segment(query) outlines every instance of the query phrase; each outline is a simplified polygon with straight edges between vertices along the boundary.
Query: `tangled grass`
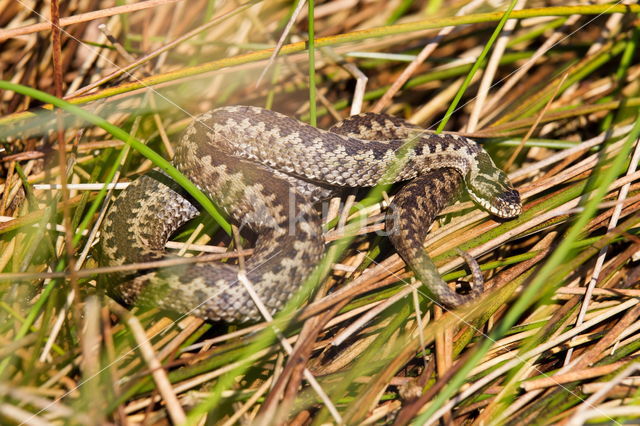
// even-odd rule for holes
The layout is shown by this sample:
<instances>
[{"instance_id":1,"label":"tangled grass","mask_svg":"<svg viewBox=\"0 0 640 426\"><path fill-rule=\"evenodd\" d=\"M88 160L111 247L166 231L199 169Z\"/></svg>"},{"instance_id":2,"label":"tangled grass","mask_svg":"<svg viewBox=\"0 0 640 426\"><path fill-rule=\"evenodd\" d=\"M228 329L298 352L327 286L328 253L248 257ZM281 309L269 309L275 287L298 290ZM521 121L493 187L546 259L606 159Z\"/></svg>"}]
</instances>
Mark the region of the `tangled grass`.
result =
<instances>
[{"instance_id":1,"label":"tangled grass","mask_svg":"<svg viewBox=\"0 0 640 426\"><path fill-rule=\"evenodd\" d=\"M629 2L584 2L559 6L542 1L505 3L418 1L339 0L305 4L296 16L294 3L279 0L239 2L153 0L116 6L105 0L35 2L22 0L0 2L1 92L0 147L0 424L272 424L583 423L589 421L621 422L639 417L638 398L640 203L640 119L639 5ZM194 115L217 106L241 103L268 107L325 128L358 110L391 113L428 129L457 131L481 141L522 193L526 208L518 220L498 222L464 199L444 211L424 246L450 282L467 276L455 251L457 246L476 257L485 272L487 295L466 309L443 313L426 295L380 232L384 210L395 188L377 188L367 194L333 201L327 216L327 255L312 287L275 320L241 328L159 310L122 306L105 296L96 281L104 272L91 257L99 221L114 192L107 183L123 183L155 166L168 167L176 137ZM231 228L212 203L190 187L206 212L168 244L193 259L225 257L230 263L247 254L226 237ZM284 45L274 50L278 37L284 33ZM191 183L173 174L188 190Z\"/></svg>"}]
</instances>

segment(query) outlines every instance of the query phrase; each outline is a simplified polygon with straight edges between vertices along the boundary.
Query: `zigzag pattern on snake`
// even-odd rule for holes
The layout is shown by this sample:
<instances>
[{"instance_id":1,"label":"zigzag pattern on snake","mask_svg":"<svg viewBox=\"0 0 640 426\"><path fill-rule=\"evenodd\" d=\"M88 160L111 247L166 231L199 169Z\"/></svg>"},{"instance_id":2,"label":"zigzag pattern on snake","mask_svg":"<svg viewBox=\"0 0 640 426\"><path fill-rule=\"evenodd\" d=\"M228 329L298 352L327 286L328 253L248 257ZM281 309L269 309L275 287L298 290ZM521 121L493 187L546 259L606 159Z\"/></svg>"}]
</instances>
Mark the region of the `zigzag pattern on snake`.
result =
<instances>
[{"instance_id":1,"label":"zigzag pattern on snake","mask_svg":"<svg viewBox=\"0 0 640 426\"><path fill-rule=\"evenodd\" d=\"M324 249L320 214L314 205L348 187L370 187L378 184L408 181L397 193L387 213L387 228L392 231L390 238L400 254L437 301L450 309L473 300L483 289L474 287L468 295L457 294L443 281L421 244L439 211L455 200L462 182L473 200L494 215L505 218L516 217L521 211L520 196L482 147L470 139L455 135L427 133L403 120L386 115L366 113L351 117L325 131L275 112L255 107L234 106L220 108L201 115L188 126L177 146L174 165L222 208L231 219L257 235L253 254L245 263L246 275L272 314L280 310L320 261ZM215 262L183 265L132 274L124 273L110 277L110 291L128 304L141 303L183 313L188 312L206 319L233 322L255 321L262 318L252 300L237 279L238 267L228 264ZM184 223L198 215L199 210L168 177L157 171L140 177L119 195L105 218L100 246L101 264L114 265L159 260L168 257L163 248L171 234Z\"/></svg>"}]
</instances>

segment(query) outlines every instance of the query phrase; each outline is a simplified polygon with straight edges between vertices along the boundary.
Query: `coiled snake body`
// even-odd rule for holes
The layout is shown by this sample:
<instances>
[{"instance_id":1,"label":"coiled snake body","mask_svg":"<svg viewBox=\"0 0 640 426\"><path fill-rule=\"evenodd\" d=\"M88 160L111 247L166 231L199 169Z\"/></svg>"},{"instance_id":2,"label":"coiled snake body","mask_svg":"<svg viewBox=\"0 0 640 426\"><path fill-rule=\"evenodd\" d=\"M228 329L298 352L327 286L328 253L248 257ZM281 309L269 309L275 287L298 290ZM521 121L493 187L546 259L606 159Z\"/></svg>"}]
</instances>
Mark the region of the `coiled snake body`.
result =
<instances>
[{"instance_id":1,"label":"coiled snake body","mask_svg":"<svg viewBox=\"0 0 640 426\"><path fill-rule=\"evenodd\" d=\"M340 188L373 186L382 183L409 181L397 194L387 214L387 229L394 229L389 236L399 252L437 301L450 308L466 303L482 292L476 288L467 296L453 292L440 277L433 263L423 250L422 242L439 211L454 200L463 181L471 198L494 215L506 218L517 216L521 210L519 193L512 188L506 176L478 144L461 136L429 134L403 120L382 114L360 114L339 123L326 132L278 113L254 107L236 106L220 108L201 115L190 124L177 146L174 165L210 197L236 222L256 233L254 253L245 264L246 275L271 313L279 311L322 258L323 248L321 217L313 203L333 196ZM261 317L254 303L238 279L238 267L216 262L171 267L130 275L122 274L111 278L110 290L128 303L141 303L179 312L188 312L206 319L234 322L256 321ZM159 260L167 257L163 248L170 235L183 224L200 213L197 208L168 177L156 171L139 178L120 194L106 216L102 229L101 264L112 265Z\"/></svg>"}]
</instances>

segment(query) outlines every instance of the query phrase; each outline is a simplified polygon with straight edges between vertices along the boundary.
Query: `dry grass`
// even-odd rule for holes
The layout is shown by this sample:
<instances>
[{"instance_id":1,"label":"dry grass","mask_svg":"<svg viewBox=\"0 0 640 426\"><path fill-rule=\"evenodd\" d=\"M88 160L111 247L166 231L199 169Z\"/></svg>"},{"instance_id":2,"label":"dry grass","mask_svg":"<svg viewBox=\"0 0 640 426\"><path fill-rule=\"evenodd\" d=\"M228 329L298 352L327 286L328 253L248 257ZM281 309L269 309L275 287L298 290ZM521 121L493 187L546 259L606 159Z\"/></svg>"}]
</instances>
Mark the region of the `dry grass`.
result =
<instances>
[{"instance_id":1,"label":"dry grass","mask_svg":"<svg viewBox=\"0 0 640 426\"><path fill-rule=\"evenodd\" d=\"M544 2L518 2L501 31L494 31L509 3L494 8L482 2L339 0L315 4L315 84L309 85L309 53L304 51L308 28L307 9L302 8L277 59L255 86L293 10L291 2L142 1L128 5L101 0L40 2L0 0L1 79L53 94L100 116L170 160L177 135L196 114L221 105L248 104L269 107L325 128L357 109L395 114L432 130L440 126L480 138L499 165L507 169L525 199L525 212L515 221L498 222L465 200L447 209L425 245L448 281L466 276L456 246L472 254L484 268L488 294L469 309L446 313L434 306L385 238L378 237L387 201L381 192L332 203L326 237L330 261L326 276L307 301L272 325L266 322L245 327L207 323L197 318L118 304L96 289L97 276L110 271L97 266L91 256L97 225L110 197L79 184L122 182L153 167L152 162L98 126L92 126L14 90L0 93L0 424L301 424L513 423L582 423L590 419L617 423L640 417L638 384L640 249L639 113L640 81L638 6L608 5L555 6ZM201 218L170 244L191 254L186 261L243 258L252 250L227 251L229 241L211 219ZM61 31L51 31L49 21L59 16Z\"/></svg>"}]
</instances>

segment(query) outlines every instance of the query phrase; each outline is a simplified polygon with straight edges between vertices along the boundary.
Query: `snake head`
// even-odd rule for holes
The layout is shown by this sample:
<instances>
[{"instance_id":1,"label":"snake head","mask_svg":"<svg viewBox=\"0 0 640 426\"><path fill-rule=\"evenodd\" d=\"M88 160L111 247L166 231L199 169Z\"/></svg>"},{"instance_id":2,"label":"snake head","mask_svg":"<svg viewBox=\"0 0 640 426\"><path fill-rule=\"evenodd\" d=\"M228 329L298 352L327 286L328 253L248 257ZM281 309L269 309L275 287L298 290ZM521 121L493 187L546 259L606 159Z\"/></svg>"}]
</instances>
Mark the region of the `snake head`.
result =
<instances>
[{"instance_id":1,"label":"snake head","mask_svg":"<svg viewBox=\"0 0 640 426\"><path fill-rule=\"evenodd\" d=\"M522 211L522 205L519 192L513 188L506 174L501 169L497 168L487 153L481 151L476 158L476 165L478 166L473 168L465 180L468 192L472 200L492 214L501 218L513 218L518 216Z\"/></svg>"}]
</instances>

